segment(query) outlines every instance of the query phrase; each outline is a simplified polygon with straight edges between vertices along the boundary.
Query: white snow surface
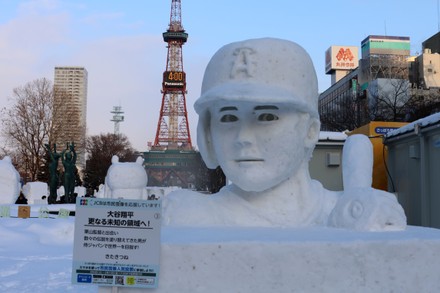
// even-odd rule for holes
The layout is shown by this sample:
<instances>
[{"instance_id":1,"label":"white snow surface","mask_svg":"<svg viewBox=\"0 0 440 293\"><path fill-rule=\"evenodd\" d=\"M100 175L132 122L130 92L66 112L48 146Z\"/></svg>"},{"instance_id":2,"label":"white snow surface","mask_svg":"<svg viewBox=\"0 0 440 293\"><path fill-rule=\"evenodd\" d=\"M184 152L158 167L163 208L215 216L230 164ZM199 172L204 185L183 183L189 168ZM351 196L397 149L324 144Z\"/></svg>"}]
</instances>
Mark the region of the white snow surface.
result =
<instances>
[{"instance_id":1,"label":"white snow surface","mask_svg":"<svg viewBox=\"0 0 440 293\"><path fill-rule=\"evenodd\" d=\"M418 125L423 128L434 124L439 122L440 120L440 113L436 113L431 115L417 120L413 122L394 130L390 131L386 134L387 139L388 138L402 134L412 131L415 129L416 125Z\"/></svg>"},{"instance_id":2,"label":"white snow surface","mask_svg":"<svg viewBox=\"0 0 440 293\"><path fill-rule=\"evenodd\" d=\"M425 247L411 252L423 253L429 243L440 243L440 230L410 226L406 231L377 233L367 233L328 228L293 229L290 234L287 229L257 228L246 229L180 228L164 227L162 231L162 241L165 249L162 253L164 279L159 278L159 287L171 288L169 292L190 292L180 290L180 286L188 286L186 282L168 282L164 284L167 270L177 273L182 268L166 266L169 262L176 261L181 257L187 261L187 265L193 265L187 250L200 248L199 253L206 254L205 262L215 261L207 245L216 246L218 255L227 249L232 249L231 245L237 245L237 252L221 254L223 264L228 264L228 271L235 267L239 276L243 267L233 265L245 251L240 250L254 242L263 250L279 242L279 249L271 250L269 254L272 260L279 260L271 265L277 272L283 272L279 278L292 270L292 263L284 263L286 245L298 245L299 249L305 250L310 249L309 260L319 263L332 263L336 256L321 249L317 250L317 245L351 250L355 254L365 242L365 249L370 249L372 253L366 253L365 257L369 255L376 255L379 248L391 246L393 251L393 262L398 261L395 257L409 258L407 247L400 249L399 245L410 242ZM74 230L74 218L62 219L52 215L54 218L43 219L35 218L22 219L14 218L0 218L0 292L9 293L19 293L98 292L98 287L94 285L71 285L71 273ZM216 266L204 266L202 261L193 272L203 272L204 279L200 276L192 280L209 287L209 282L217 280ZM315 268L316 272L302 273L303 279L297 288L305 288L313 283L323 268ZM414 272L408 272L408 266L393 266L393 276L405 276L411 281L414 277ZM427 263L414 269L421 277L433 274L431 266ZM341 281L347 280L347 276L340 275L346 268L338 266L331 269L332 276ZM378 284L371 283L367 280L358 284L366 293L377 288ZM421 292L436 292L429 291L427 279L420 284ZM268 267L255 267L256 274L263 273ZM397 289L404 289L403 285L396 284L396 292L404 292ZM32 206L34 216L40 206ZM239 281L237 289L247 285ZM71 205L59 205L63 208L72 209ZM316 250L322 252L315 256L311 253ZM355 271L363 266L350 268ZM395 282L384 278L383 282ZM248 273L245 278L253 278ZM258 261L249 258L249 262ZM430 282L438 285L438 281ZM265 253L260 251L262 258ZM377 268L379 275L381 269ZM282 290L276 292L287 292Z\"/></svg>"},{"instance_id":3,"label":"white snow surface","mask_svg":"<svg viewBox=\"0 0 440 293\"><path fill-rule=\"evenodd\" d=\"M54 292L97 292L97 286L80 286L71 284L72 258L74 231L74 216L67 219L59 218L55 215L50 214L51 218L30 218L26 219L14 218L0 218L0 292L9 293L23 293L30 292L34 293L45 292L49 293ZM11 216L16 215L13 205L11 211ZM37 213L33 211L31 216L39 217ZM37 211L37 206L33 206L33 210Z\"/></svg>"},{"instance_id":4,"label":"white snow surface","mask_svg":"<svg viewBox=\"0 0 440 293\"><path fill-rule=\"evenodd\" d=\"M324 131L320 131L319 136L319 140L323 140L340 141L345 141L347 138L347 134L343 132L338 132Z\"/></svg>"}]
</instances>

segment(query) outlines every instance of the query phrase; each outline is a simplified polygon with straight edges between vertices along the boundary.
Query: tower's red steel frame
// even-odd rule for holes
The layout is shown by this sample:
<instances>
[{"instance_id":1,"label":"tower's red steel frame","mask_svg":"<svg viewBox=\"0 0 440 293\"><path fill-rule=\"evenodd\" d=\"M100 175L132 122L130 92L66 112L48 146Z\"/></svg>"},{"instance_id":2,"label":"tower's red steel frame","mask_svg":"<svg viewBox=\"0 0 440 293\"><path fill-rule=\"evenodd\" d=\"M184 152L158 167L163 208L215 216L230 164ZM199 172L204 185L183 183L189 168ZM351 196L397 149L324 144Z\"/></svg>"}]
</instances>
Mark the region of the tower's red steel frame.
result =
<instances>
[{"instance_id":1,"label":"tower's red steel frame","mask_svg":"<svg viewBox=\"0 0 440 293\"><path fill-rule=\"evenodd\" d=\"M181 18L181 0L172 0L169 27L167 31L163 33L163 39L168 45L168 52L167 56L166 69L163 74L162 91L162 101L155 139L152 149L179 149L188 150L192 149L192 145L189 127L186 103L186 75L183 68L183 61L182 46L187 41L188 35L183 28Z\"/></svg>"}]
</instances>

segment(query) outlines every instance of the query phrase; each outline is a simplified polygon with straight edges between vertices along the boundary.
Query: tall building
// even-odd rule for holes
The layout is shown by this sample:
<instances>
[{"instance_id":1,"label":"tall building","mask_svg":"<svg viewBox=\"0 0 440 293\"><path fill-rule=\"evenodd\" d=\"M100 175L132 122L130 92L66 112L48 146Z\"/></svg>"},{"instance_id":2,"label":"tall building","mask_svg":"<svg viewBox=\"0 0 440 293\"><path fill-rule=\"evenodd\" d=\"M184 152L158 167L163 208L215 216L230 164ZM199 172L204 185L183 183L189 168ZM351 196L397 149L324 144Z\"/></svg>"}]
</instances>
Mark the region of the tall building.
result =
<instances>
[{"instance_id":1,"label":"tall building","mask_svg":"<svg viewBox=\"0 0 440 293\"><path fill-rule=\"evenodd\" d=\"M55 98L53 118L56 126L53 131L52 136L54 141L52 143L57 143L57 151L60 152L66 148L66 144L72 142L75 144L75 148L77 155L77 161L76 165L80 170L85 168L85 150L86 128L87 104L87 94L88 72L84 67L72 66L55 67L54 88Z\"/></svg>"},{"instance_id":2,"label":"tall building","mask_svg":"<svg viewBox=\"0 0 440 293\"><path fill-rule=\"evenodd\" d=\"M422 43L422 48L424 52L427 48L428 49L434 54L435 53L439 53L440 55L440 32L438 32L423 42Z\"/></svg>"},{"instance_id":3,"label":"tall building","mask_svg":"<svg viewBox=\"0 0 440 293\"><path fill-rule=\"evenodd\" d=\"M321 117L322 130L335 131L352 130L373 121L405 121L410 113L411 108L409 76L410 38L397 36L384 36L370 35L361 42L361 56L358 67L356 62L348 68L335 67L333 60L326 72L332 75L332 86L321 94L319 100L319 109ZM338 53L342 50L345 54L338 54L344 57L348 47L355 51L351 46L334 51ZM333 77L336 73L344 69L337 80ZM347 66L347 61L340 63Z\"/></svg>"},{"instance_id":4,"label":"tall building","mask_svg":"<svg viewBox=\"0 0 440 293\"><path fill-rule=\"evenodd\" d=\"M440 32L439 32L429 38L422 43L422 53L418 56L415 57L410 70L410 80L412 84L412 88L417 88L427 90L434 88L438 90L440 87Z\"/></svg>"},{"instance_id":5,"label":"tall building","mask_svg":"<svg viewBox=\"0 0 440 293\"><path fill-rule=\"evenodd\" d=\"M427 116L440 111L440 33L437 33L422 43L423 52L417 56L410 56L410 37L388 36L369 36L361 42L361 57L358 67L347 70L341 66L337 67L332 59L341 61L331 55L331 51L326 51L326 74L332 74L332 86L320 94L319 102L322 130L335 131L352 130L367 124L371 121L391 121L410 122ZM345 57L347 54L338 54ZM337 81L334 76L338 77Z\"/></svg>"},{"instance_id":6,"label":"tall building","mask_svg":"<svg viewBox=\"0 0 440 293\"><path fill-rule=\"evenodd\" d=\"M425 117L435 113L440 112L440 59L439 48L432 47L434 48L425 47L426 43L423 43L423 53L414 57L410 67L410 76L409 78L411 86L410 91L410 95L414 98L415 110L411 114L413 120ZM429 39L430 41L440 43L440 35L438 33Z\"/></svg>"},{"instance_id":7,"label":"tall building","mask_svg":"<svg viewBox=\"0 0 440 293\"><path fill-rule=\"evenodd\" d=\"M360 70L359 83L362 89L366 89L371 81L379 79L408 79L409 64L407 61L410 55L410 37L392 36L382 36L370 35L361 42L361 48L362 56L360 62Z\"/></svg>"}]
</instances>

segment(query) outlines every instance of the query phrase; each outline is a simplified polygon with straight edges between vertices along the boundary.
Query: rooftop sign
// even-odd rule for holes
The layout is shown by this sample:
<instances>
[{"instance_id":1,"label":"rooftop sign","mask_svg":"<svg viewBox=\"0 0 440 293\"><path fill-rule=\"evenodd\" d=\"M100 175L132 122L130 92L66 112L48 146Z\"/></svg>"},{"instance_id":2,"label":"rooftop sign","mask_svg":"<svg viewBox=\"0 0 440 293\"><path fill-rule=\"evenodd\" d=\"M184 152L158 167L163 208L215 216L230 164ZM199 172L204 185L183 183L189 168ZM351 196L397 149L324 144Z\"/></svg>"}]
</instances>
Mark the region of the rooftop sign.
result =
<instances>
[{"instance_id":1,"label":"rooftop sign","mask_svg":"<svg viewBox=\"0 0 440 293\"><path fill-rule=\"evenodd\" d=\"M325 60L326 67L325 70L326 74L331 73L336 70L352 70L357 68L359 64L358 52L358 48L355 46L332 46L326 51Z\"/></svg>"}]
</instances>

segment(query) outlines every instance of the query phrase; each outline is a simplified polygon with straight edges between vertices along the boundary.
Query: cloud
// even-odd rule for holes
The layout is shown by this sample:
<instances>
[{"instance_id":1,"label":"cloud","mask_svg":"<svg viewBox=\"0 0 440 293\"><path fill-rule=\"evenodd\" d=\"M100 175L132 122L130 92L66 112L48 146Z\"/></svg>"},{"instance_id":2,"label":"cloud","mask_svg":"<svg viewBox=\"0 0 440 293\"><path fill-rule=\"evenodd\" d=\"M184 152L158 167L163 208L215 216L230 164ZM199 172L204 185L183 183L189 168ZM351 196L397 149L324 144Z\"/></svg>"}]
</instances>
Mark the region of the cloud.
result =
<instances>
[{"instance_id":1,"label":"cloud","mask_svg":"<svg viewBox=\"0 0 440 293\"><path fill-rule=\"evenodd\" d=\"M147 150L147 141L154 141L162 98L161 88L162 84L162 73L166 70L167 49L160 33L149 35L143 33L137 34L133 30L113 32L107 29L104 34L100 22L107 21L112 28L140 27L144 22L125 18L124 13L104 13L85 15L85 7L68 8L62 7L58 1L49 0L27 1L21 4L15 17L0 25L0 63L2 67L0 71L0 108L7 106L6 98L12 94L12 89L35 79L43 77L53 80L54 66L84 66L88 71L88 108L87 113L88 135L113 132L114 124L111 120L113 106L122 106L125 119L120 125L120 131L125 134L136 149L142 151ZM195 131L197 118L192 106L199 94L201 77L208 58L199 53L191 53L191 49L184 47L184 67L187 74L188 92L186 97L190 128L193 144L195 145L196 135Z\"/></svg>"},{"instance_id":2,"label":"cloud","mask_svg":"<svg viewBox=\"0 0 440 293\"><path fill-rule=\"evenodd\" d=\"M36 1L34 2L27 2L21 6L20 10L25 10L27 13L19 13L17 17L12 19L7 22L0 25L0 63L2 66L0 73L0 105L4 106L6 97L11 95L13 88L24 84L34 79L41 78L39 65L44 57L55 48L67 40L65 37L69 20L69 16L62 12L46 15L36 14L42 7L35 8L37 3L41 3L47 6L54 7L48 4L54 1Z\"/></svg>"},{"instance_id":3,"label":"cloud","mask_svg":"<svg viewBox=\"0 0 440 293\"><path fill-rule=\"evenodd\" d=\"M60 7L59 6L59 1L57 0L34 0L30 1L27 1L20 3L18 7L19 9L19 13L25 15L39 15L54 11L55 10Z\"/></svg>"}]
</instances>

